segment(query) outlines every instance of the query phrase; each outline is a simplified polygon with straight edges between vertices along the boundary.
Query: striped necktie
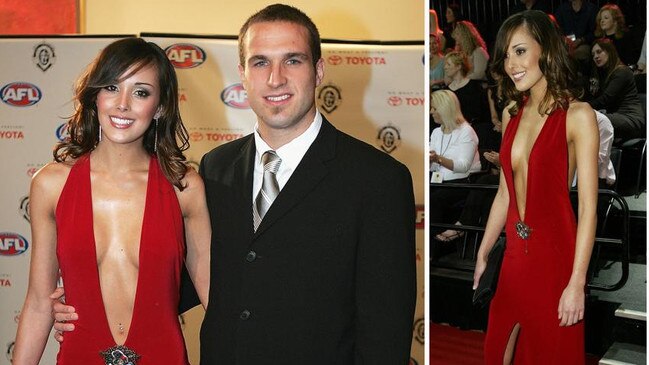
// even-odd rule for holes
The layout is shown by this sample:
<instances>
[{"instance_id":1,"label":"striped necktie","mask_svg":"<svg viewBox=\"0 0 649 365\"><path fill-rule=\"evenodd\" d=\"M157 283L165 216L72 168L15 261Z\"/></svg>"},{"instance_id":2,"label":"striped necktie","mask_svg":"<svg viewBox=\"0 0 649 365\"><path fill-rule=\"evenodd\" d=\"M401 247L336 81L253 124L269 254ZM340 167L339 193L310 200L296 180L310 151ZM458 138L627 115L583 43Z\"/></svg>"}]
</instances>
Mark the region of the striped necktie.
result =
<instances>
[{"instance_id":1,"label":"striped necktie","mask_svg":"<svg viewBox=\"0 0 649 365\"><path fill-rule=\"evenodd\" d=\"M281 163L281 160L275 151L269 150L262 155L263 175L261 189L257 196L253 205L253 220L254 230L256 231L265 215L280 191L276 176L278 170Z\"/></svg>"}]
</instances>

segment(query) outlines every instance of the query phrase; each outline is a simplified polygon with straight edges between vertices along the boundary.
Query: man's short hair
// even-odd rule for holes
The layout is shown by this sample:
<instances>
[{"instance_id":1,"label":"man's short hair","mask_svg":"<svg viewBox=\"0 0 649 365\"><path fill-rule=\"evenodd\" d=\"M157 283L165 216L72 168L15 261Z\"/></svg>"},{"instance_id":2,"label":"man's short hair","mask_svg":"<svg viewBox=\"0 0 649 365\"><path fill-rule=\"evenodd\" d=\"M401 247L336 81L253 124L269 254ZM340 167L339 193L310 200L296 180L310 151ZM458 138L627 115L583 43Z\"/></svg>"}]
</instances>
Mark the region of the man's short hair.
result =
<instances>
[{"instance_id":1,"label":"man's short hair","mask_svg":"<svg viewBox=\"0 0 649 365\"><path fill-rule=\"evenodd\" d=\"M243 43L245 37L250 26L257 23L268 22L287 22L297 24L305 27L309 34L309 44L311 51L312 60L314 68L321 56L320 36L317 27L307 15L297 8L283 4L273 4L261 10L253 15L244 23L239 32L238 41L240 63L245 69L245 59Z\"/></svg>"}]
</instances>

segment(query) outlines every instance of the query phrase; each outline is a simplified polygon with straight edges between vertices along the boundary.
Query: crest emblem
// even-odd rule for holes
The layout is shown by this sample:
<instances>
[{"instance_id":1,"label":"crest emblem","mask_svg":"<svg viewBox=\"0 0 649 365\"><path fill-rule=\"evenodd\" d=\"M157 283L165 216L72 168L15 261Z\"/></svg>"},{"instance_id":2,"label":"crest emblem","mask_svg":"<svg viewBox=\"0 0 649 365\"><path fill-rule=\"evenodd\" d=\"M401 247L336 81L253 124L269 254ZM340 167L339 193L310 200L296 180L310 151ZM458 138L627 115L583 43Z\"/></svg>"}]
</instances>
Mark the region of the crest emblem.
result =
<instances>
[{"instance_id":1,"label":"crest emblem","mask_svg":"<svg viewBox=\"0 0 649 365\"><path fill-rule=\"evenodd\" d=\"M332 84L328 84L321 88L318 94L318 99L320 106L320 108L329 114L336 110L338 106L342 103L342 99L340 89Z\"/></svg>"},{"instance_id":2,"label":"crest emblem","mask_svg":"<svg viewBox=\"0 0 649 365\"><path fill-rule=\"evenodd\" d=\"M55 63L56 57L54 50L52 46L46 43L41 43L35 47L34 52L32 57L35 64L39 68L44 72L46 71Z\"/></svg>"}]
</instances>

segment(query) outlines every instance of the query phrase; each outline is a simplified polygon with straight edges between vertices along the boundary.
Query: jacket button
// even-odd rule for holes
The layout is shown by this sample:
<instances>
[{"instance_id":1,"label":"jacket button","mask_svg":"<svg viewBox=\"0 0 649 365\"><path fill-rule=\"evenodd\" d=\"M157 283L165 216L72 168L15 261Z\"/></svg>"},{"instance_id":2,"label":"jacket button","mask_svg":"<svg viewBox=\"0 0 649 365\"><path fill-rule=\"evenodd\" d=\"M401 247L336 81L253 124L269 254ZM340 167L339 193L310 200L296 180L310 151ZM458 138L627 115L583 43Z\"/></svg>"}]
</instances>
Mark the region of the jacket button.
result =
<instances>
[{"instance_id":1,"label":"jacket button","mask_svg":"<svg viewBox=\"0 0 649 365\"><path fill-rule=\"evenodd\" d=\"M257 256L256 252L251 250L251 251L248 252L246 256L246 260L247 262L251 262L255 261Z\"/></svg>"},{"instance_id":2,"label":"jacket button","mask_svg":"<svg viewBox=\"0 0 649 365\"><path fill-rule=\"evenodd\" d=\"M241 320L245 320L249 319L250 315L251 315L250 311L246 310L245 310L241 312L240 317Z\"/></svg>"}]
</instances>

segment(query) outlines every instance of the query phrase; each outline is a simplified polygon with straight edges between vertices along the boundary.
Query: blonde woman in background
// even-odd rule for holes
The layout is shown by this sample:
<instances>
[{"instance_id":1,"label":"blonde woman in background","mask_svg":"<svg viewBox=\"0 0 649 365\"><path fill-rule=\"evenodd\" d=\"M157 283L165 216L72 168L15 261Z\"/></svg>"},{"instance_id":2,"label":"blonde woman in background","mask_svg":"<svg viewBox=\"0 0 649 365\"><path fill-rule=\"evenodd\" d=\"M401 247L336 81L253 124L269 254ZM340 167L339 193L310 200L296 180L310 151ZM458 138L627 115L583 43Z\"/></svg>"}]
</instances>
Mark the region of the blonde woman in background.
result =
<instances>
[{"instance_id":1,"label":"blonde woman in background","mask_svg":"<svg viewBox=\"0 0 649 365\"><path fill-rule=\"evenodd\" d=\"M474 24L469 21L459 21L456 26L451 35L456 43L456 50L462 52L467 55L472 70L467 75L468 79L481 80L486 80L486 71L489 59L489 56L486 45L483 39Z\"/></svg>"},{"instance_id":2,"label":"blonde woman in background","mask_svg":"<svg viewBox=\"0 0 649 365\"><path fill-rule=\"evenodd\" d=\"M470 173L479 171L481 167L478 152L478 138L472 127L465 119L460 108L460 102L454 93L449 90L440 90L431 93L431 114L434 120L440 126L433 130L430 139L430 151L429 156L431 176L431 181L447 183L467 183ZM430 211L431 223L454 222L458 217L449 217L447 213L449 207L461 200L466 198L469 192L459 189L431 189L430 196L430 203L437 208Z\"/></svg>"}]
</instances>

